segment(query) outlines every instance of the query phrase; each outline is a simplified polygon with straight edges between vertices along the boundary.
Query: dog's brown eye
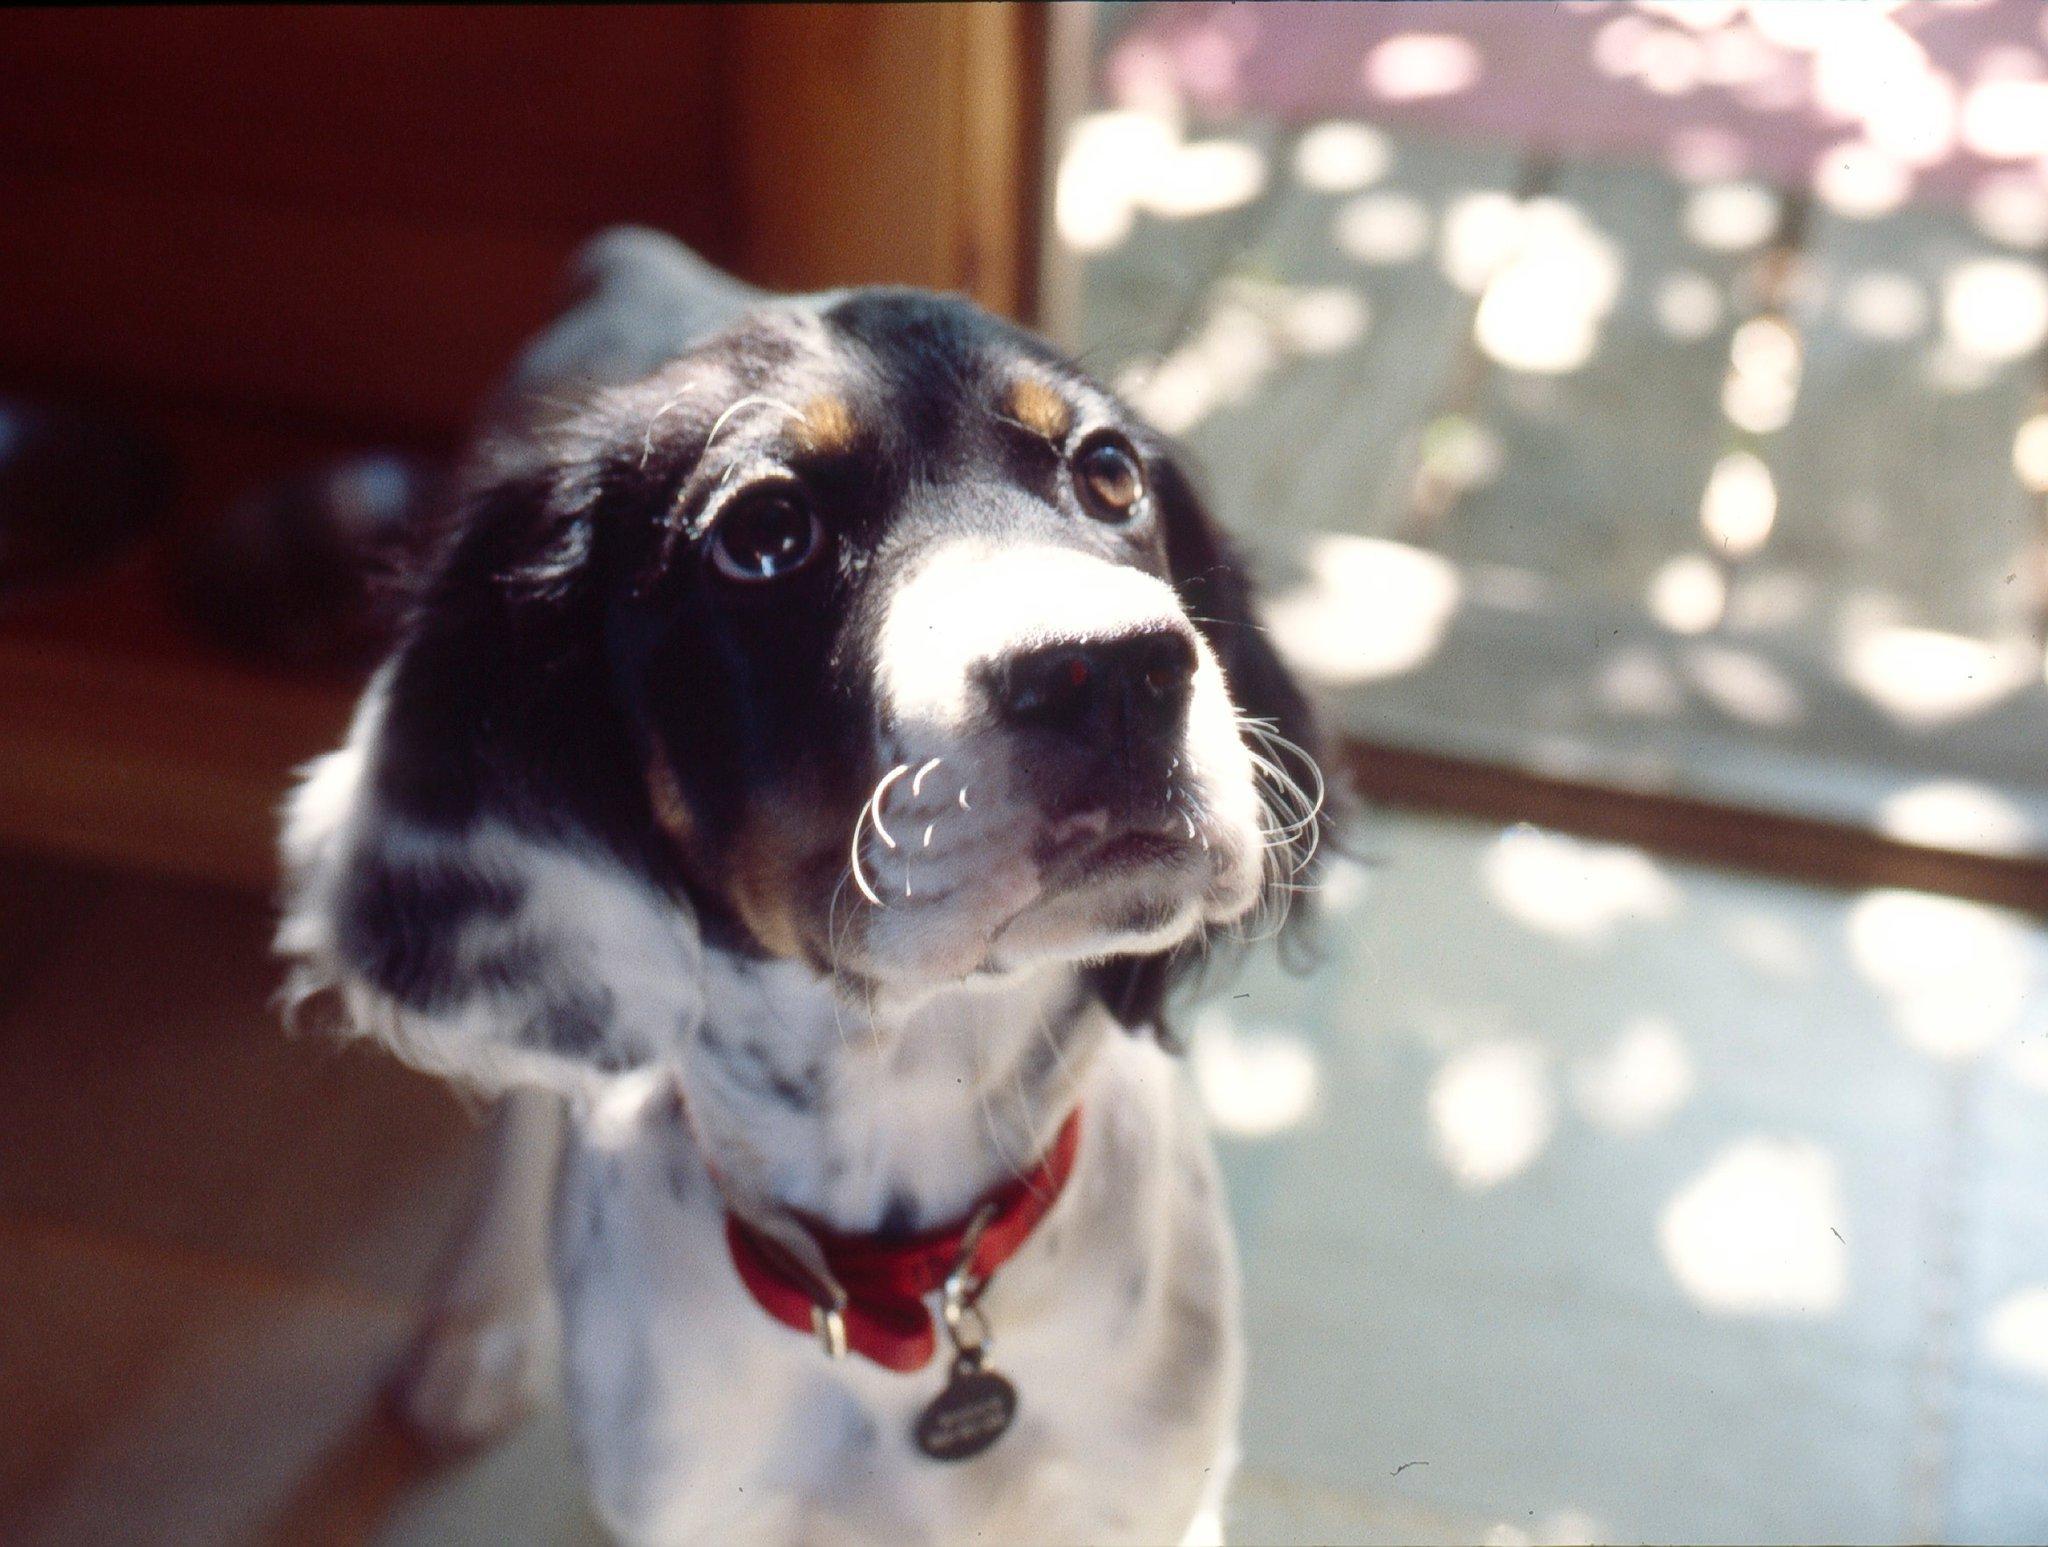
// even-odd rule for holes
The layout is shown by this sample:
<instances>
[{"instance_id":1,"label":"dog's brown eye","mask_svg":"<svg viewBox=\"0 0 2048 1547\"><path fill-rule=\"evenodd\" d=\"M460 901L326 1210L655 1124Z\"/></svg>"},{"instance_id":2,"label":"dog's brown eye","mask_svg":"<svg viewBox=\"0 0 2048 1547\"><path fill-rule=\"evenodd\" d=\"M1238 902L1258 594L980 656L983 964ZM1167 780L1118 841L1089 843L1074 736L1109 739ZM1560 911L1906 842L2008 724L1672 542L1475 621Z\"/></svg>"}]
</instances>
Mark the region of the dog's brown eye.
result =
<instances>
[{"instance_id":1,"label":"dog's brown eye","mask_svg":"<svg viewBox=\"0 0 2048 1547\"><path fill-rule=\"evenodd\" d=\"M742 582L762 582L779 578L803 566L821 549L824 534L821 522L797 490L778 488L743 496L718 519L712 541L712 557L721 574Z\"/></svg>"},{"instance_id":2,"label":"dog's brown eye","mask_svg":"<svg viewBox=\"0 0 2048 1547\"><path fill-rule=\"evenodd\" d=\"M1117 441L1105 440L1085 449L1074 464L1075 481L1084 508L1099 520L1118 522L1129 519L1145 493L1142 472L1133 454Z\"/></svg>"}]
</instances>

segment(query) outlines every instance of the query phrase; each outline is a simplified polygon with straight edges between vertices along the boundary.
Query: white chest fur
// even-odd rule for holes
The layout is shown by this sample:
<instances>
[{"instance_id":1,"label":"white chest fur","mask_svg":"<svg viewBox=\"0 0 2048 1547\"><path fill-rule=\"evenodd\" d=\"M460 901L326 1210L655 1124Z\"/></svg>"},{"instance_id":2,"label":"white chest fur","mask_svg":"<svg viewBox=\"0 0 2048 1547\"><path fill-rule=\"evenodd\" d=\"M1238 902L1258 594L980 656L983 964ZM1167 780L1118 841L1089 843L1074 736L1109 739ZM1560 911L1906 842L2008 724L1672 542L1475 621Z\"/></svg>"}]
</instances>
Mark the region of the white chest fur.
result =
<instances>
[{"instance_id":1,"label":"white chest fur","mask_svg":"<svg viewBox=\"0 0 2048 1547\"><path fill-rule=\"evenodd\" d=\"M625 1541L1156 1541L1177 1539L1225 1483L1239 1386L1236 1273L1208 1144L1173 1066L1151 1043L1118 1035L1071 1055L1084 1118L1075 1174L1055 1209L995 1280L984 1301L996 1333L990 1361L1016 1384L1022 1402L1014 1429L977 1460L938 1464L914 1449L911 1425L944 1380L940 1364L906 1377L857 1359L831 1362L816 1342L769 1319L740 1286L721 1239L723 1205L669 1078L646 1075L622 1084L577 1127L561 1194L557 1252L571 1409L600 1511ZM788 1114L830 1132L863 1110L882 1134L865 1153L852 1132L839 1134L853 1181L826 1182L827 1163L785 1169L812 1177L831 1216L852 1219L898 1187L946 1192L942 1152L956 1143L955 1170L974 1174L993 1151L986 1137L974 1145L937 1100L909 1099L899 1121L883 1122L872 1101L846 1096L834 1114ZM949 1056L925 1050L936 1070Z\"/></svg>"}]
</instances>

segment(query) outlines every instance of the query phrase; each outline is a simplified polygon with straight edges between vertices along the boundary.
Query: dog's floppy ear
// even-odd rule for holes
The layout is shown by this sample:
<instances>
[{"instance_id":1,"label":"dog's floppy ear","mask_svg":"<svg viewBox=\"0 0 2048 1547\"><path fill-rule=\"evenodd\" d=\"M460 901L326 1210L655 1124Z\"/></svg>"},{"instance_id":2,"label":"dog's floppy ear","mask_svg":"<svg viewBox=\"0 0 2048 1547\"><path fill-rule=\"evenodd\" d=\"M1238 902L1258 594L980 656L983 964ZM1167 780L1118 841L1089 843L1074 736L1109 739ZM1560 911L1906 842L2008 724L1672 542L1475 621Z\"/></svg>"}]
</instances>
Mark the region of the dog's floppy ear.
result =
<instances>
[{"instance_id":1,"label":"dog's floppy ear","mask_svg":"<svg viewBox=\"0 0 2048 1547\"><path fill-rule=\"evenodd\" d=\"M410 1062L487 1089L534 1082L574 1093L596 1078L667 1057L701 1014L701 941L652 826L644 747L616 690L607 656L604 593L593 575L604 494L600 470L541 424L544 407L564 394L657 371L757 298L654 232L614 232L592 244L579 263L580 297L565 317L531 346L485 422L490 455L479 455L437 541L424 550L404 634L363 697L346 747L313 764L289 805L284 842L287 900L277 948L293 961L290 998L338 1000L344 1030L377 1037Z\"/></svg>"},{"instance_id":2,"label":"dog's floppy ear","mask_svg":"<svg viewBox=\"0 0 2048 1547\"><path fill-rule=\"evenodd\" d=\"M1254 753L1273 768L1259 775L1272 847L1267 866L1268 895L1260 915L1285 916L1291 929L1307 918L1300 889L1311 880L1330 817L1322 799L1319 730L1309 702L1275 649L1254 608L1254 587L1248 570L1234 545L1210 515L1177 458L1163 452L1151 458L1153 487L1164 529L1171 578L1185 608L1219 660L1235 708L1248 723L1245 733ZM1093 986L1111 1013L1128 1029L1153 1028L1171 1045L1171 1034L1161 1018L1172 988L1206 959L1212 944L1204 939L1163 954L1115 959L1093 970Z\"/></svg>"},{"instance_id":3,"label":"dog's floppy ear","mask_svg":"<svg viewBox=\"0 0 2048 1547\"><path fill-rule=\"evenodd\" d=\"M406 637L364 694L346 747L314 763L289 804L284 843L288 892L277 948L293 962L288 997L333 1008L332 1030L375 1038L412 1064L486 1090L536 1083L576 1096L602 1077L666 1059L701 1016L701 950L693 917L645 859L648 800L624 717L608 689L603 646L581 570L588 527L558 487L519 473L488 484L470 499Z\"/></svg>"}]
</instances>

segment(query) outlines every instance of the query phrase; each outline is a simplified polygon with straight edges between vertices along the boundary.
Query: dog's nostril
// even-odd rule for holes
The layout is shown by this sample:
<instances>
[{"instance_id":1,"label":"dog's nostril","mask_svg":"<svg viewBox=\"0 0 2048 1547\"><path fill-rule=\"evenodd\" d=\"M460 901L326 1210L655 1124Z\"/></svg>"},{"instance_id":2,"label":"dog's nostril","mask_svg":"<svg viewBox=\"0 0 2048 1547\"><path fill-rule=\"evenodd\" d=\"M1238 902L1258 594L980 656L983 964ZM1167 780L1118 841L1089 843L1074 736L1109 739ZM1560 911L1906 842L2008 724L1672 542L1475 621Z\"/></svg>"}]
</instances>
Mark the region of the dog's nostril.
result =
<instances>
[{"instance_id":1,"label":"dog's nostril","mask_svg":"<svg viewBox=\"0 0 2048 1547\"><path fill-rule=\"evenodd\" d=\"M1093 740L1158 737L1177 732L1191 689L1197 662L1193 643L1184 629L1164 626L1101 640L1059 644L1021 653L1001 663L991 675L992 697L1000 715L1015 725L1067 731Z\"/></svg>"},{"instance_id":2,"label":"dog's nostril","mask_svg":"<svg viewBox=\"0 0 2048 1547\"><path fill-rule=\"evenodd\" d=\"M1192 640L1181 630L1165 629L1139 636L1136 647L1139 684L1153 697L1163 699L1186 695L1190 689L1198 662Z\"/></svg>"}]
</instances>

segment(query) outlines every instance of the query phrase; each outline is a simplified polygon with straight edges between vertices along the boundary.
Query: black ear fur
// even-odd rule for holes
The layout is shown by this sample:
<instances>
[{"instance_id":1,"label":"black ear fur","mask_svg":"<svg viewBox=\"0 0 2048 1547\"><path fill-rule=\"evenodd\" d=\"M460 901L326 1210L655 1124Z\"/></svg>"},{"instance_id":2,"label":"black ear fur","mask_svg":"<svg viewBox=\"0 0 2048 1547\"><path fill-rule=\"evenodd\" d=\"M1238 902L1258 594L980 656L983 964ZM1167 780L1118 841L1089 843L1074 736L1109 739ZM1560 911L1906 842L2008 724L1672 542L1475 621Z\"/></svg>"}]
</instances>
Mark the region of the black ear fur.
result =
<instances>
[{"instance_id":1,"label":"black ear fur","mask_svg":"<svg viewBox=\"0 0 2048 1547\"><path fill-rule=\"evenodd\" d=\"M1309 792L1320 788L1321 737L1312 708L1254 613L1252 579L1234 544L1210 516L1186 473L1171 455L1153 457L1153 486L1164 529L1171 578L1187 611L1217 656L1237 710L1277 731L1278 744L1260 749ZM1091 984L1108 1009L1126 1029L1154 1028L1168 1046L1175 1045L1162 1015L1173 988L1201 967L1210 952L1206 942L1197 942L1168 953L1114 959L1091 970ZM1329 818L1323 810L1286 844L1278 869L1279 882L1299 886L1311 881ZM1289 931L1299 929L1307 919L1306 895L1294 897L1287 914Z\"/></svg>"}]
</instances>

